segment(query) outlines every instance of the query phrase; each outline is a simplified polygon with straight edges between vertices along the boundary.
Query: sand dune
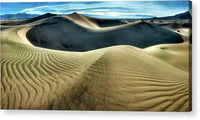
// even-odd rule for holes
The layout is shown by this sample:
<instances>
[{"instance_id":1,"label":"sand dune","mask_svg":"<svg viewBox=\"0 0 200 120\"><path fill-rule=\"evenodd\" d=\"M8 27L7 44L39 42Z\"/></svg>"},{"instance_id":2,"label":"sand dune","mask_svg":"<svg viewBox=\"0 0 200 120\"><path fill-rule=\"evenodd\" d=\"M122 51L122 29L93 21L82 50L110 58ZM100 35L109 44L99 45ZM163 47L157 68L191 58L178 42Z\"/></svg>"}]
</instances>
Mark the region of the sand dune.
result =
<instances>
[{"instance_id":1,"label":"sand dune","mask_svg":"<svg viewBox=\"0 0 200 120\"><path fill-rule=\"evenodd\" d=\"M14 22L8 23L5 25L22 25L34 22L40 20L51 17L55 16L59 16L58 15L49 13L46 13L46 14L33 18L25 20Z\"/></svg>"},{"instance_id":2,"label":"sand dune","mask_svg":"<svg viewBox=\"0 0 200 120\"><path fill-rule=\"evenodd\" d=\"M143 48L158 44L171 43L179 43L183 42L182 37L178 34L162 27L152 24L141 22L133 24L123 25L117 28L112 28L107 31L107 28L102 28L101 31L91 31L84 27L85 26L93 27L94 25L93 30L96 26L91 22L87 21L86 19L81 17L78 21L75 17L74 17L69 20L62 17L52 17L43 21L42 23L37 25L30 30L27 34L28 39L35 45L41 47L55 49L59 50L78 51L85 51L117 45L132 45L138 47ZM84 22L86 24L80 26L75 23L82 24L80 21ZM70 20L76 21L74 22Z\"/></svg>"},{"instance_id":3,"label":"sand dune","mask_svg":"<svg viewBox=\"0 0 200 120\"><path fill-rule=\"evenodd\" d=\"M73 21L77 22L79 24L84 25L86 24L93 27L98 27L96 26L101 27L108 27L122 25L126 23L119 20L115 20L103 19L94 18L86 16L84 16L75 12L71 14L66 16L67 18L72 20Z\"/></svg>"},{"instance_id":4,"label":"sand dune","mask_svg":"<svg viewBox=\"0 0 200 120\"><path fill-rule=\"evenodd\" d=\"M52 17L38 22L38 25L31 24L15 26L2 30L1 37L1 70L1 109L43 109L76 110L111 110L162 111L191 111L191 106L189 84L189 73L186 68L181 66L187 65L187 56L182 56L187 47L185 42L180 44L158 45L143 49L128 45L119 45L83 52L76 52L62 51L43 48L32 45L29 40L38 37L34 40L40 40L40 43L51 48L48 42L53 42L55 49L59 47L61 40L67 40L68 36L63 35L76 32L76 36L82 37L81 32L87 35L91 33L86 29L63 17ZM139 30L136 37L140 40L145 40L139 37L140 31L149 35L153 32L158 33L165 33L166 38L168 34L179 38L179 34L147 23L139 23L131 26L108 32L116 37L117 33L126 34L130 29L133 31ZM178 62L173 62L176 59L184 61L177 65ZM86 39L92 39L96 41L97 37L93 36ZM155 38L162 35L151 35ZM128 39L124 35L119 38ZM72 40L76 40L75 36L71 36ZM43 40L44 35L48 41ZM62 32L62 37L57 35ZM95 34L107 34L105 33L92 33ZM58 33L52 33L52 31L58 31ZM72 50L80 50L78 47ZM82 42L84 50L89 50L85 48ZM173 53L171 58L169 53ZM149 37L145 36L151 40L153 40ZM30 38L29 34L33 35ZM26 35L29 36L27 40ZM37 34L32 33L37 32Z\"/></svg>"},{"instance_id":5,"label":"sand dune","mask_svg":"<svg viewBox=\"0 0 200 120\"><path fill-rule=\"evenodd\" d=\"M165 44L152 46L145 49L145 51L158 58L172 65L185 71L189 72L189 62L191 62L189 58L190 54L191 51L189 50L190 46L189 40L189 36L188 36L190 33L189 29L179 29L179 32L182 36L185 42L180 44ZM177 31L176 29L175 31Z\"/></svg>"},{"instance_id":6,"label":"sand dune","mask_svg":"<svg viewBox=\"0 0 200 120\"><path fill-rule=\"evenodd\" d=\"M76 13L71 14L65 17L73 21L78 24L80 24L87 27L95 27L95 28L99 27L93 20L89 19L87 18L89 17L83 16L81 15L75 12Z\"/></svg>"}]
</instances>

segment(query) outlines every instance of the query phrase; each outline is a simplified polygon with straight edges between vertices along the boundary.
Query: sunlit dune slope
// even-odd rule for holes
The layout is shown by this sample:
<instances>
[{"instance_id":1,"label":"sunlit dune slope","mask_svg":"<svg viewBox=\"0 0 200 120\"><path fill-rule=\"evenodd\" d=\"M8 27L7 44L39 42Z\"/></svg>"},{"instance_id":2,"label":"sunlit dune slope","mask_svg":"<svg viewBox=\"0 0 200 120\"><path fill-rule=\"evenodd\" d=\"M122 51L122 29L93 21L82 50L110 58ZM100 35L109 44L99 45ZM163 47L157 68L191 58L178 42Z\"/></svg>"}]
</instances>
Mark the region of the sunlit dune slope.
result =
<instances>
[{"instance_id":1,"label":"sunlit dune slope","mask_svg":"<svg viewBox=\"0 0 200 120\"><path fill-rule=\"evenodd\" d=\"M83 25L84 26L93 27L97 28L95 27L99 27L96 22L90 19L88 19L88 17L81 15L75 12L76 13L71 14L65 17L67 18L75 22L75 23Z\"/></svg>"},{"instance_id":2,"label":"sunlit dune slope","mask_svg":"<svg viewBox=\"0 0 200 120\"><path fill-rule=\"evenodd\" d=\"M191 31L188 29L184 28L180 28L180 29L174 31L180 31L176 33L182 34L181 35L184 40L184 42L179 44L167 44L157 45L146 48L145 47L145 51L154 56L172 65L185 71L189 72L189 68L190 66L189 62L191 62L191 59L190 61L189 57L191 54L190 46L191 44L189 42L189 36Z\"/></svg>"}]
</instances>

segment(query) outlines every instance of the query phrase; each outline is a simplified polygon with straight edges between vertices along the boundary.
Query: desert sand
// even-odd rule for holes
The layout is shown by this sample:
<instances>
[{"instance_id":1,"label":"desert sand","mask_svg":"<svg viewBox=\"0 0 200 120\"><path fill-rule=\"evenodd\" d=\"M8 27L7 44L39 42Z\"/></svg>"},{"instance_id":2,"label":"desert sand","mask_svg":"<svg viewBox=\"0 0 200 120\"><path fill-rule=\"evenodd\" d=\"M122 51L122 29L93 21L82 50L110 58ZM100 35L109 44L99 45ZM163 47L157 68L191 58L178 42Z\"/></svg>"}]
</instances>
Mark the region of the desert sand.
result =
<instances>
[{"instance_id":1,"label":"desert sand","mask_svg":"<svg viewBox=\"0 0 200 120\"><path fill-rule=\"evenodd\" d=\"M176 29L172 29L145 22L116 23L115 25L110 26L104 21L107 27L104 27L93 19L76 13L65 17L61 16L47 15L34 20L28 20L10 25L1 25L1 62L1 109L40 109L45 110L49 109L70 110L106 110L145 111L191 111L191 92L189 86L189 53L189 28L180 28L178 33ZM81 38L82 41L77 41Z\"/></svg>"}]
</instances>

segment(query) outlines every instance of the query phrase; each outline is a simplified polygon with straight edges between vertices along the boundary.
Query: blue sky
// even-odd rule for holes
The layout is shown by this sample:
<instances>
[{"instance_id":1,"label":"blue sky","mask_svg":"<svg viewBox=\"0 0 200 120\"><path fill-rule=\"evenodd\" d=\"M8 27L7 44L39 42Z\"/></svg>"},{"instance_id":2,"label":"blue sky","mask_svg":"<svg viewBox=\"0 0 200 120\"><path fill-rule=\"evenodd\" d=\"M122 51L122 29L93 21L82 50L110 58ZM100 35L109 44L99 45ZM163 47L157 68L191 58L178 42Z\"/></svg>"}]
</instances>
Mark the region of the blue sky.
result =
<instances>
[{"instance_id":1,"label":"blue sky","mask_svg":"<svg viewBox=\"0 0 200 120\"><path fill-rule=\"evenodd\" d=\"M31 14L44 14L48 12L51 13L62 14L66 15L75 12L86 15L99 18L139 18L160 17L173 15L184 12L189 10L189 2L187 1L100 1L98 2L39 2L29 3L31 2L23 3L1 3L1 15L8 14L24 13Z\"/></svg>"}]
</instances>

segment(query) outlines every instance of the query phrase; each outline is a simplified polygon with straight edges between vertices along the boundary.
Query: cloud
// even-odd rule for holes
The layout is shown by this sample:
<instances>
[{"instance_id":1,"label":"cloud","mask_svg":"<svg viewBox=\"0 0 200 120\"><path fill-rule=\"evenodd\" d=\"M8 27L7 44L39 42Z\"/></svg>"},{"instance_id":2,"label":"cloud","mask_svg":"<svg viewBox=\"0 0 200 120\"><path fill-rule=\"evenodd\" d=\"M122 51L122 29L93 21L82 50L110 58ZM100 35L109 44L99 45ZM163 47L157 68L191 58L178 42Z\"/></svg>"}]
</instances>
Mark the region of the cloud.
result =
<instances>
[{"instance_id":1,"label":"cloud","mask_svg":"<svg viewBox=\"0 0 200 120\"><path fill-rule=\"evenodd\" d=\"M168 1L167 3L155 1L115 1L117 2L109 1L104 1L100 2L72 2L52 3L41 3L41 5L39 5L32 7L22 9L18 11L17 12L17 13L38 14L44 14L48 12L58 14L65 14L63 15L69 14L74 12L78 12L78 13L87 15L91 16L109 18L118 18L122 17L126 18L135 17L149 17L153 16L160 17L172 15L183 12L187 11L189 9L187 3L187 1L179 3L180 2L174 2ZM176 8L176 4L181 5L177 7Z\"/></svg>"}]
</instances>

